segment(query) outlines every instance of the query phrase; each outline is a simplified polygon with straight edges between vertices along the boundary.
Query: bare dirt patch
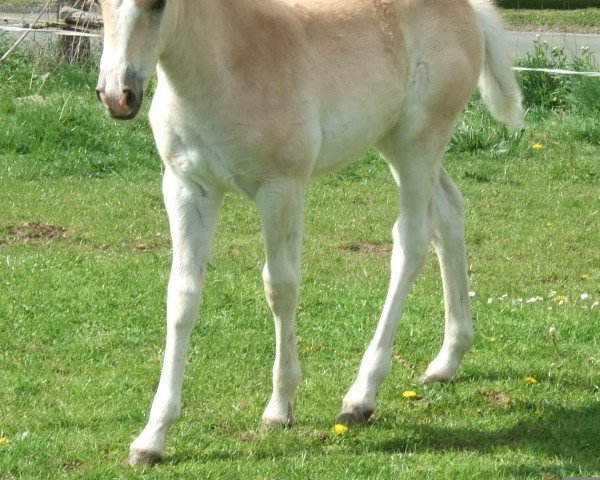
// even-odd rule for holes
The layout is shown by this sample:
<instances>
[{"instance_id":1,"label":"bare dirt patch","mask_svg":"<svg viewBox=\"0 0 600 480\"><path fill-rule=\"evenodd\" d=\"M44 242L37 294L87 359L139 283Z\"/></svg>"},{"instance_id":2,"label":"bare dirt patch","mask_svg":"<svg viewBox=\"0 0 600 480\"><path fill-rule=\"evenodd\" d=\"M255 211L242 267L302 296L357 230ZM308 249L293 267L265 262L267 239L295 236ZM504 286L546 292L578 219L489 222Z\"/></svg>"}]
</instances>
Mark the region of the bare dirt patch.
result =
<instances>
[{"instance_id":1,"label":"bare dirt patch","mask_svg":"<svg viewBox=\"0 0 600 480\"><path fill-rule=\"evenodd\" d=\"M25 243L40 244L59 239L65 239L73 236L74 231L70 229L45 222L32 222L19 225L0 226L0 231L3 232L0 237L0 244L11 244L19 242Z\"/></svg>"},{"instance_id":2,"label":"bare dirt patch","mask_svg":"<svg viewBox=\"0 0 600 480\"><path fill-rule=\"evenodd\" d=\"M359 242L341 246L340 249L344 251L355 253L362 253L379 256L382 255L387 255L392 251L392 246L388 244L383 244L364 242Z\"/></svg>"},{"instance_id":3,"label":"bare dirt patch","mask_svg":"<svg viewBox=\"0 0 600 480\"><path fill-rule=\"evenodd\" d=\"M413 370L416 368L416 365L412 362L404 358L397 354L393 354L392 358L395 362L402 366L410 369Z\"/></svg>"},{"instance_id":4,"label":"bare dirt patch","mask_svg":"<svg viewBox=\"0 0 600 480\"><path fill-rule=\"evenodd\" d=\"M19 105L26 104L37 104L44 103L45 99L41 95L37 94L33 95L23 97L20 97L15 99L15 103Z\"/></svg>"},{"instance_id":5,"label":"bare dirt patch","mask_svg":"<svg viewBox=\"0 0 600 480\"><path fill-rule=\"evenodd\" d=\"M507 408L511 406L513 402L512 398L507 394L501 391L482 391L480 393L484 399L492 405L496 407Z\"/></svg>"},{"instance_id":6,"label":"bare dirt patch","mask_svg":"<svg viewBox=\"0 0 600 480\"><path fill-rule=\"evenodd\" d=\"M157 233L153 238L142 239L141 237L137 239L137 241L133 247L133 252L143 252L159 250L159 249L170 246L170 237L166 236L161 233Z\"/></svg>"}]
</instances>

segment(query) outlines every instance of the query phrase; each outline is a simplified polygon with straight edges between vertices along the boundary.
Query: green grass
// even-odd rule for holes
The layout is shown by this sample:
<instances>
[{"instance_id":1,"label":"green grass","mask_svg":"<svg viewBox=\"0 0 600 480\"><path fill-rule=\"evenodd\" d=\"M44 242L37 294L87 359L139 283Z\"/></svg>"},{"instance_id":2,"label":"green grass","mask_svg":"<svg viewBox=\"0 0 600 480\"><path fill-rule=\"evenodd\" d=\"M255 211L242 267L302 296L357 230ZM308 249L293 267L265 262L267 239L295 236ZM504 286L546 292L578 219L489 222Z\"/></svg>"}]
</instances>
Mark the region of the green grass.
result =
<instances>
[{"instance_id":1,"label":"green grass","mask_svg":"<svg viewBox=\"0 0 600 480\"><path fill-rule=\"evenodd\" d=\"M124 464L129 443L143 426L159 372L164 336L164 298L170 257L167 224L160 194L161 169L144 116L133 123L114 123L105 118L94 100L95 73L61 65L51 69L32 65L30 57L16 55L0 71L0 379L0 479L194 478L269 479L287 478L543 479L600 475L600 339L600 308L591 306L600 299L599 185L600 135L597 112L574 106L539 107L540 98L529 98L528 129L513 135L491 120L477 99L468 106L445 162L467 199L466 223L476 340L454 383L422 386L416 381L441 344L443 310L438 269L433 255L413 289L397 338L393 368L378 397L378 407L371 425L336 438L329 432L377 320L387 283L389 231L396 216L395 188L384 164L373 152L349 168L314 181L307 195L307 227L297 333L303 370L293 430L264 433L258 422L269 395L274 332L259 277L263 258L258 220L254 207L236 197L227 197L206 285L202 312L191 344L184 394L184 416L171 431L164 463L153 469L135 471ZM421 398L412 402L402 398L403 390L415 389ZM558 92L572 97L578 90L571 84ZM555 86L543 84L536 91L540 97ZM524 377L533 375L540 383L528 386ZM556 327L556 346L547 333Z\"/></svg>"},{"instance_id":2,"label":"green grass","mask_svg":"<svg viewBox=\"0 0 600 480\"><path fill-rule=\"evenodd\" d=\"M498 0L494 3L502 8L530 9L539 10L555 9L568 11L571 10L582 9L597 6L597 0Z\"/></svg>"},{"instance_id":3,"label":"green grass","mask_svg":"<svg viewBox=\"0 0 600 480\"><path fill-rule=\"evenodd\" d=\"M546 9L548 10L528 10L506 9L501 10L504 18L509 27L523 29L531 27L560 30L568 29L573 30L600 29L600 8L585 8L587 9L572 10L570 11Z\"/></svg>"}]
</instances>

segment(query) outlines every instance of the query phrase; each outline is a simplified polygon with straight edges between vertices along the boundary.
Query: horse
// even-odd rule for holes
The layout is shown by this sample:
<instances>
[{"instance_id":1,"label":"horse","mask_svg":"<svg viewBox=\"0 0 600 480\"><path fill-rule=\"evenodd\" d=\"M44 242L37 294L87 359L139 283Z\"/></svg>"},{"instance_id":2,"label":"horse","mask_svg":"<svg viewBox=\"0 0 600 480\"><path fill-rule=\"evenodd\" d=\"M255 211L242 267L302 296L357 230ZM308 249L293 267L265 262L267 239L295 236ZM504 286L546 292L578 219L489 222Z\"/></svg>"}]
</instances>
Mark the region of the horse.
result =
<instances>
[{"instance_id":1,"label":"horse","mask_svg":"<svg viewBox=\"0 0 600 480\"><path fill-rule=\"evenodd\" d=\"M440 262L445 306L445 329L442 347L421 378L426 381L450 381L473 340L464 234L463 197L441 164L459 115L477 85L494 118L518 129L522 124L522 97L512 69L512 53L506 43L503 22L490 0L100 0L104 22L104 45L96 94L111 118L128 120L139 114L145 88L156 70L157 84L149 114L156 145L164 165L163 194L170 227L173 258L167 290L167 332L162 370L146 427L130 446L129 464L154 464L162 459L167 431L179 416L186 351L199 308L202 286L216 227L217 213L225 192L236 192L257 204L267 259L262 274L267 302L274 317L276 343L271 396L261 420L266 427L289 426L294 422L293 405L301 374L295 336L295 315L299 289L305 188L312 177L341 168L374 146L387 162L398 188L398 201L401 212L392 229L393 244L389 288L376 331L363 356L356 379L344 397L338 422L348 425L367 423L375 408L376 392L390 369L392 343L409 290L422 267L432 242Z\"/></svg>"}]
</instances>

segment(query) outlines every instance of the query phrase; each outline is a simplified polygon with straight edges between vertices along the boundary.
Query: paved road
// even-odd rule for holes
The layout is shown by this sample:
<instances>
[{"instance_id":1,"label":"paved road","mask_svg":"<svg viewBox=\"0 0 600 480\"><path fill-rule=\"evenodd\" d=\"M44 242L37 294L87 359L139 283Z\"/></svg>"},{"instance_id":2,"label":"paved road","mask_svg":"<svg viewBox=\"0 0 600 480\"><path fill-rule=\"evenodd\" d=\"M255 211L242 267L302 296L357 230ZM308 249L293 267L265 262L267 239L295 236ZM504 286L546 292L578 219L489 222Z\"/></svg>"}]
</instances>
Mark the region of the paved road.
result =
<instances>
[{"instance_id":1,"label":"paved road","mask_svg":"<svg viewBox=\"0 0 600 480\"><path fill-rule=\"evenodd\" d=\"M590 34L554 33L520 32L509 32L509 38L519 57L524 57L526 53L533 50L534 42L538 35L543 41L547 41L552 47L558 47L563 48L568 55L577 55L582 47L589 47L594 54L596 60L596 64L600 67L600 35Z\"/></svg>"}]
</instances>

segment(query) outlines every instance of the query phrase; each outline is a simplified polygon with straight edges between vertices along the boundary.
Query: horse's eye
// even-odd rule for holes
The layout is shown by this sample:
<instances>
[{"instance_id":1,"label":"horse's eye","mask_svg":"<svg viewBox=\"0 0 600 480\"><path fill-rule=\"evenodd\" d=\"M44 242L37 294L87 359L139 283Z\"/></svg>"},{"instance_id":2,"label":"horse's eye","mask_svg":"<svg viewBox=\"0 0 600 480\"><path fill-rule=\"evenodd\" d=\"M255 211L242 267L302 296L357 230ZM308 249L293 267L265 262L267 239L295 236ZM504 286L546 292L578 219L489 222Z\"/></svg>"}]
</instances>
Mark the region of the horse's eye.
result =
<instances>
[{"instance_id":1,"label":"horse's eye","mask_svg":"<svg viewBox=\"0 0 600 480\"><path fill-rule=\"evenodd\" d=\"M152 4L151 5L151 9L155 11L159 11L164 10L164 9L166 5L166 0L154 0Z\"/></svg>"}]
</instances>

